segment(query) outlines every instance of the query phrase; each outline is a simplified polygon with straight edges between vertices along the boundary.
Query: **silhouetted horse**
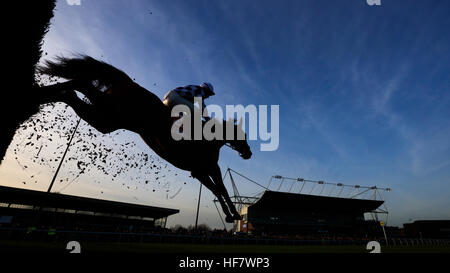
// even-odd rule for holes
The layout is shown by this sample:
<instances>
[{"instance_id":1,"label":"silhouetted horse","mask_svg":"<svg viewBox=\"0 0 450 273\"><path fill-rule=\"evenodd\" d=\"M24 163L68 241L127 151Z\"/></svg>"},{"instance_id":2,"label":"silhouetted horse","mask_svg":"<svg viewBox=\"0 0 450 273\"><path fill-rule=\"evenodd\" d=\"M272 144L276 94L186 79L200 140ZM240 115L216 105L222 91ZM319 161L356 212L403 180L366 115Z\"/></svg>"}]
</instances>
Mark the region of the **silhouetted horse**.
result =
<instances>
[{"instance_id":1,"label":"silhouetted horse","mask_svg":"<svg viewBox=\"0 0 450 273\"><path fill-rule=\"evenodd\" d=\"M220 148L227 143L240 154L242 158L249 159L252 154L246 140L237 140L236 134L240 127L233 121L225 121L221 124L223 128L224 140L184 140L177 141L172 138L171 131L173 121L169 110L157 96L137 84L123 72L109 64L99 61L87 56L81 56L74 58L67 58L59 57L56 62L46 62L44 66L39 67L38 71L48 75L61 77L70 80L63 83L42 87L37 90L42 98L42 103L59 101L67 103L84 120L99 131L106 134L119 129L126 129L138 133L150 148L154 150L157 154L178 168L188 171L205 186L212 191L219 201L229 223L241 218L231 200L223 183L221 171L218 162ZM228 122L234 123L230 126L234 129L235 140L225 140ZM86 103L77 96L74 90L81 92L87 97L90 103Z\"/></svg>"}]
</instances>

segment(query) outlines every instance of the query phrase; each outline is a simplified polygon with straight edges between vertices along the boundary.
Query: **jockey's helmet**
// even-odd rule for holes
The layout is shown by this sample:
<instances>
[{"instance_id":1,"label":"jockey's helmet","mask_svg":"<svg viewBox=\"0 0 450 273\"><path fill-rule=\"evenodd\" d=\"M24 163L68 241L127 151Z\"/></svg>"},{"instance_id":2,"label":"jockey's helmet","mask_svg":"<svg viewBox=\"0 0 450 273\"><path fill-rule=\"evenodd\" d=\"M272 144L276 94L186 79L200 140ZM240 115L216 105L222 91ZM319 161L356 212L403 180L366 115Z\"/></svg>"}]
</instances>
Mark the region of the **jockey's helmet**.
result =
<instances>
[{"instance_id":1,"label":"jockey's helmet","mask_svg":"<svg viewBox=\"0 0 450 273\"><path fill-rule=\"evenodd\" d=\"M214 90L214 88L212 84L207 82L203 82L200 86L201 87L205 90L205 95L210 96L211 96L215 95Z\"/></svg>"}]
</instances>

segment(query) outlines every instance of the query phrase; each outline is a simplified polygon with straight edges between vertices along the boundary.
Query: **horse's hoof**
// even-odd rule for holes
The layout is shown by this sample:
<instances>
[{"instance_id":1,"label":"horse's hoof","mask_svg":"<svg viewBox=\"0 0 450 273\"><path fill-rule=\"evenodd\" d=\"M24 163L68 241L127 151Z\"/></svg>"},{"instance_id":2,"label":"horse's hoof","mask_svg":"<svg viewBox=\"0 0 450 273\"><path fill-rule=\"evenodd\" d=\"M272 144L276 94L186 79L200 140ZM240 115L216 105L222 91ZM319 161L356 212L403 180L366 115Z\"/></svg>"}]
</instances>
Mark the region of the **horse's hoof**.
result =
<instances>
[{"instance_id":1,"label":"horse's hoof","mask_svg":"<svg viewBox=\"0 0 450 273\"><path fill-rule=\"evenodd\" d=\"M233 223L234 221L234 217L228 216L226 216L225 221L228 223Z\"/></svg>"}]
</instances>

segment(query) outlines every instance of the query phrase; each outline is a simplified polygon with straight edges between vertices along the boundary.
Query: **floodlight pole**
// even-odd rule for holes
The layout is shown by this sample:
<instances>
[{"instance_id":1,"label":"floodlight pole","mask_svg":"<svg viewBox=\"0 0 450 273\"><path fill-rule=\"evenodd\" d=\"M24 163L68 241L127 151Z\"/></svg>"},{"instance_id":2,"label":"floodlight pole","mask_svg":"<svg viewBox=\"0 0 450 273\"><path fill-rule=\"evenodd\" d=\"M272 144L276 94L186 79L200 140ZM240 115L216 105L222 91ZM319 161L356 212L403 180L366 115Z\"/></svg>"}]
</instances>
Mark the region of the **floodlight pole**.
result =
<instances>
[{"instance_id":1,"label":"floodlight pole","mask_svg":"<svg viewBox=\"0 0 450 273\"><path fill-rule=\"evenodd\" d=\"M381 225L385 239L387 247L388 246L389 246L388 240L387 237L384 226L384 223L381 224Z\"/></svg>"},{"instance_id":2,"label":"floodlight pole","mask_svg":"<svg viewBox=\"0 0 450 273\"><path fill-rule=\"evenodd\" d=\"M201 197L202 183L200 183L199 195L198 200L197 208L196 217L195 226L195 230L197 229L198 221L199 212L200 202Z\"/></svg>"},{"instance_id":3,"label":"floodlight pole","mask_svg":"<svg viewBox=\"0 0 450 273\"><path fill-rule=\"evenodd\" d=\"M77 131L79 125L81 121L81 118L80 118L77 123L72 134L70 139L68 143L65 151L61 159L57 169L53 177L49 187L47 191L47 193L50 193L54 183L56 179L63 162L68 151L72 141Z\"/></svg>"}]
</instances>

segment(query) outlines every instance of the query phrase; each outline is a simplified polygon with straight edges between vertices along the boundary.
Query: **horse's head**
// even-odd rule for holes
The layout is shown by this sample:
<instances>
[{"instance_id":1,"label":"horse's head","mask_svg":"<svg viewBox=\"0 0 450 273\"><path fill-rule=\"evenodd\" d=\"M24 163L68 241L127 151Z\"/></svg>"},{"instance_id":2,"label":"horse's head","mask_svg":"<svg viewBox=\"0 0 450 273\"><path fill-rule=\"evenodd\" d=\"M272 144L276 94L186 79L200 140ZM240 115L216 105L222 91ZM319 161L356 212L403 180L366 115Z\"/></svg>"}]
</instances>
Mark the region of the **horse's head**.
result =
<instances>
[{"instance_id":1,"label":"horse's head","mask_svg":"<svg viewBox=\"0 0 450 273\"><path fill-rule=\"evenodd\" d=\"M247 136L243 128L242 127L242 118L238 124L236 124L236 120L231 119L226 122L228 123L232 123L234 128L233 133L233 139L231 140L227 140L227 141L230 145L232 149L236 150L243 159L250 159L252 155L251 149L250 148L247 142Z\"/></svg>"}]
</instances>

